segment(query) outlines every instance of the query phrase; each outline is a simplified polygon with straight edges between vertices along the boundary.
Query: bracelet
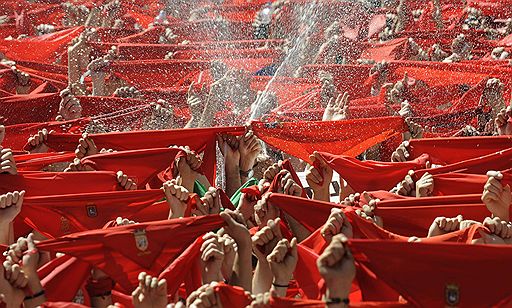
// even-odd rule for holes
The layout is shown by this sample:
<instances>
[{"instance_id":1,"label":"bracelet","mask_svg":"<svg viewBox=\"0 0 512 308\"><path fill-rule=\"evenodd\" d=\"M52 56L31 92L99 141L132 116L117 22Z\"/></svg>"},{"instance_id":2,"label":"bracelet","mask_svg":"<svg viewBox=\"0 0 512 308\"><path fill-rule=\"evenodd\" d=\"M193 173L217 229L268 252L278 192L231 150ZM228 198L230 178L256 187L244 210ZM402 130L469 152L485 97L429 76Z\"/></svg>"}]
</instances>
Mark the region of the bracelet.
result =
<instances>
[{"instance_id":1,"label":"bracelet","mask_svg":"<svg viewBox=\"0 0 512 308\"><path fill-rule=\"evenodd\" d=\"M26 300L31 300L41 296L45 295L45 291L43 288L42 290L30 296L27 296L23 299Z\"/></svg>"},{"instance_id":2,"label":"bracelet","mask_svg":"<svg viewBox=\"0 0 512 308\"><path fill-rule=\"evenodd\" d=\"M338 298L329 298L325 301L327 305L332 304L338 304L342 303L346 305L349 305L350 301L348 298L342 298L344 299Z\"/></svg>"},{"instance_id":3,"label":"bracelet","mask_svg":"<svg viewBox=\"0 0 512 308\"><path fill-rule=\"evenodd\" d=\"M289 287L289 283L288 285L282 285L274 283L272 283L273 286L283 288L288 288Z\"/></svg>"}]
</instances>

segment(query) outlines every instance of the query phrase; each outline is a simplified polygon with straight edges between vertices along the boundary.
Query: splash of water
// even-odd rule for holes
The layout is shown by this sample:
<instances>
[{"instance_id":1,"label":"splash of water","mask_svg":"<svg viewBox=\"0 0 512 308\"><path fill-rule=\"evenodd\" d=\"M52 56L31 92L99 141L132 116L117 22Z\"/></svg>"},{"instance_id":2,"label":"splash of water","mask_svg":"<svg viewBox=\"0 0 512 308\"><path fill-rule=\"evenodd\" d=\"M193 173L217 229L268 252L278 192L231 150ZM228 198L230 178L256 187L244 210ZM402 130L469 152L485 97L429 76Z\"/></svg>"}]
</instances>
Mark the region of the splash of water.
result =
<instances>
[{"instance_id":1,"label":"splash of water","mask_svg":"<svg viewBox=\"0 0 512 308\"><path fill-rule=\"evenodd\" d=\"M303 5L299 5L295 7L296 19L295 19L298 24L298 34L292 42L291 47L286 54L285 58L277 69L274 75L267 84L261 98L257 100L251 114L250 121L259 118L269 112L272 107L267 104L272 98L269 90L278 77L287 75L287 72L294 71L304 64L308 57L306 56L310 50L310 46L307 42L314 32L318 30L317 26L322 17L317 0L313 0Z\"/></svg>"}]
</instances>

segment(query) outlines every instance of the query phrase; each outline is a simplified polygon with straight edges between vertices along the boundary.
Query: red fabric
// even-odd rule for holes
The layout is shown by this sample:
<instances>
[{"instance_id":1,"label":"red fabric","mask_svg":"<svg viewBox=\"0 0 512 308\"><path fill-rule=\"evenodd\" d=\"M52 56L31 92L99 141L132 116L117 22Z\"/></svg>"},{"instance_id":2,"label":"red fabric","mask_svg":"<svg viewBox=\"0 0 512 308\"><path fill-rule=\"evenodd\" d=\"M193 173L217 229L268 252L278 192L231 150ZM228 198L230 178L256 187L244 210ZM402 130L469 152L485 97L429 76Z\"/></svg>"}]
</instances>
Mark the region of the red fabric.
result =
<instances>
[{"instance_id":1,"label":"red fabric","mask_svg":"<svg viewBox=\"0 0 512 308\"><path fill-rule=\"evenodd\" d=\"M246 291L242 288L235 286L231 286L224 283L220 283L214 287L215 292L219 295L220 300L223 305L232 305L232 307L245 307L251 304L252 300L251 296L246 294Z\"/></svg>"},{"instance_id":2,"label":"red fabric","mask_svg":"<svg viewBox=\"0 0 512 308\"><path fill-rule=\"evenodd\" d=\"M412 158L416 158L423 154L429 154L431 159L431 163L444 165L453 163L494 153L512 147L512 136L498 136L496 137L468 137L456 138L452 137L448 138L418 139L414 139L410 140L409 152Z\"/></svg>"},{"instance_id":3,"label":"red fabric","mask_svg":"<svg viewBox=\"0 0 512 308\"><path fill-rule=\"evenodd\" d=\"M475 174L486 174L490 170L504 170L510 168L511 166L510 162L512 158L512 147L498 152L479 157L466 160L440 167L431 169L416 170L414 176L414 177L418 178L426 172L433 174L438 174L442 173L455 172Z\"/></svg>"},{"instance_id":4,"label":"red fabric","mask_svg":"<svg viewBox=\"0 0 512 308\"><path fill-rule=\"evenodd\" d=\"M466 194L474 194L481 193L488 178L486 175L475 174L453 173L449 173L445 174L437 174L433 175L434 181L434 185L433 196L459 195ZM506 178L501 181L504 185L512 185L509 178Z\"/></svg>"},{"instance_id":5,"label":"red fabric","mask_svg":"<svg viewBox=\"0 0 512 308\"><path fill-rule=\"evenodd\" d=\"M80 26L63 30L43 36L17 40L4 40L0 41L0 51L10 59L16 61L23 60L47 63L53 63L61 54L65 52L68 44L83 31L84 27Z\"/></svg>"},{"instance_id":6,"label":"red fabric","mask_svg":"<svg viewBox=\"0 0 512 308\"><path fill-rule=\"evenodd\" d=\"M140 272L144 271L151 275L158 276L164 268L186 249L198 236L222 226L225 222L217 215L208 215L210 216L194 217L123 226L113 228L83 232L69 235L56 239L42 242L37 247L43 251L60 252L73 256L92 265L108 274L112 279L118 283L125 292L130 292L138 285L137 277ZM144 236L139 236L140 241L136 239L136 230L144 230L146 238L143 242Z\"/></svg>"},{"instance_id":7,"label":"red fabric","mask_svg":"<svg viewBox=\"0 0 512 308\"><path fill-rule=\"evenodd\" d=\"M368 190L389 190L406 177L409 170L416 170L424 168L426 163L429 159L428 155L423 155L412 161L395 163L391 162L367 161L361 161L351 157L340 155L335 155L321 152L320 155L327 163L334 170L357 192L362 192Z\"/></svg>"},{"instance_id":8,"label":"red fabric","mask_svg":"<svg viewBox=\"0 0 512 308\"><path fill-rule=\"evenodd\" d=\"M134 131L117 133L97 134L91 134L90 136L94 141L98 148L103 148L119 150L130 150L143 149L149 146L158 148L167 147L172 145L187 146L196 151L204 151L203 164L206 176L212 184L215 175L216 147L216 138L217 134L224 133L239 134L246 129L243 127L219 127L217 128L178 129L172 130L146 131ZM49 134L47 143L49 147L55 150L63 150L74 151L81 136L70 134Z\"/></svg>"},{"instance_id":9,"label":"red fabric","mask_svg":"<svg viewBox=\"0 0 512 308\"><path fill-rule=\"evenodd\" d=\"M256 135L265 142L287 153L309 162L309 155L316 151L329 151L335 154L342 154L350 156L355 156L361 153L367 149L385 140L406 130L405 125L402 118L396 117L390 117L386 118L364 119L325 122L273 123L252 122L251 125Z\"/></svg>"},{"instance_id":10,"label":"red fabric","mask_svg":"<svg viewBox=\"0 0 512 308\"><path fill-rule=\"evenodd\" d=\"M81 160L82 164L89 166L96 170L112 171L116 172L120 170L130 177L135 179L138 187L142 188L149 182L159 173L164 171L172 165L177 155L183 151L175 148L156 148L154 149L134 150L109 153L104 153L88 156Z\"/></svg>"},{"instance_id":11,"label":"red fabric","mask_svg":"<svg viewBox=\"0 0 512 308\"><path fill-rule=\"evenodd\" d=\"M34 155L35 154L15 155L14 157L18 171L38 171L51 164L63 162L71 162L75 157L75 153L66 153L63 152L59 153L42 153L43 155L38 154Z\"/></svg>"},{"instance_id":12,"label":"red fabric","mask_svg":"<svg viewBox=\"0 0 512 308\"><path fill-rule=\"evenodd\" d=\"M88 263L78 260L77 258L65 255L61 257L54 259L40 268L38 271L42 286L44 287L46 296L48 301L72 301L83 284L86 279L90 276L91 267Z\"/></svg>"},{"instance_id":13,"label":"red fabric","mask_svg":"<svg viewBox=\"0 0 512 308\"><path fill-rule=\"evenodd\" d=\"M106 192L73 194L33 197L26 197L20 215L30 227L34 228L47 237L52 238L58 237L68 234L102 228L108 221L114 220L118 217L128 217L154 203L164 198L162 190L155 190Z\"/></svg>"},{"instance_id":14,"label":"red fabric","mask_svg":"<svg viewBox=\"0 0 512 308\"><path fill-rule=\"evenodd\" d=\"M72 133L80 134L85 130L85 126L90 122L90 118L82 118L80 119L62 122L30 123L6 126L6 134L2 146L10 148L14 150L21 150L25 148L28 150L32 149L32 146L26 144L29 137L35 134L40 130L45 128L49 131ZM73 152L78 144L77 142L74 149L70 147L69 152Z\"/></svg>"},{"instance_id":15,"label":"red fabric","mask_svg":"<svg viewBox=\"0 0 512 308\"><path fill-rule=\"evenodd\" d=\"M0 174L0 194L4 194L8 192L26 190L26 197L33 196L45 196L52 195L71 194L120 190L122 188L118 185L116 173L112 172L99 172L20 172L16 175Z\"/></svg>"},{"instance_id":16,"label":"red fabric","mask_svg":"<svg viewBox=\"0 0 512 308\"><path fill-rule=\"evenodd\" d=\"M202 237L198 237L193 243L186 248L184 252L179 255L171 264L160 273L159 279L165 278L167 282L167 290L169 295L175 294L183 283L185 283L187 295L199 288L202 284L202 279L199 261L200 255L200 248L204 241L203 241Z\"/></svg>"},{"instance_id":17,"label":"red fabric","mask_svg":"<svg viewBox=\"0 0 512 308\"><path fill-rule=\"evenodd\" d=\"M446 301L448 291L451 286L458 291L459 299L456 305L487 307L495 305L506 299L510 299L510 293L507 285L500 280L490 280L483 283L478 279L472 277L481 277L490 271L502 273L507 276L511 270L501 265L512 257L512 248L508 246L480 245L469 245L445 243L415 243L375 240L351 240L349 245L356 260L364 264L380 278L398 291L409 302L416 306L429 307L449 305ZM483 261L487 266L481 266Z\"/></svg>"}]
</instances>

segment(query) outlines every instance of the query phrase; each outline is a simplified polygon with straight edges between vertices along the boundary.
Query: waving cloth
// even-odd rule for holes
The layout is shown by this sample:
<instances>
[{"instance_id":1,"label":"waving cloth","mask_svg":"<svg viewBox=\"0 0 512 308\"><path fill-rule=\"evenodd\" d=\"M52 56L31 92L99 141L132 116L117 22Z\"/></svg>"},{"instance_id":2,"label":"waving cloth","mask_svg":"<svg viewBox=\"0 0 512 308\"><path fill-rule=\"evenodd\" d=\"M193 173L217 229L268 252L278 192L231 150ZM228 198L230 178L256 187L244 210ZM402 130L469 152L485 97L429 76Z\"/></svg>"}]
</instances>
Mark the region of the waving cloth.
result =
<instances>
[{"instance_id":1,"label":"waving cloth","mask_svg":"<svg viewBox=\"0 0 512 308\"><path fill-rule=\"evenodd\" d=\"M102 228L106 223L119 217L128 217L138 212L163 198L163 192L158 189L156 190L130 191L122 191L58 195L31 197L25 198L20 216L24 217L25 223L38 231L47 237L52 238L58 237L68 234Z\"/></svg>"},{"instance_id":2,"label":"waving cloth","mask_svg":"<svg viewBox=\"0 0 512 308\"><path fill-rule=\"evenodd\" d=\"M71 234L57 239L45 241L37 245L41 251L60 252L73 256L92 265L108 274L127 293L135 289L138 283L138 275L142 270L153 276L157 276L190 245L200 236L207 232L223 226L224 222L218 215L201 216L130 225ZM184 277L176 277L177 280Z\"/></svg>"},{"instance_id":3,"label":"waving cloth","mask_svg":"<svg viewBox=\"0 0 512 308\"><path fill-rule=\"evenodd\" d=\"M93 172L20 172L16 175L0 174L0 194L4 194L8 192L26 190L26 196L42 196L66 194L71 194L120 190L122 188L118 185L116 173L104 171L100 172L97 171Z\"/></svg>"},{"instance_id":4,"label":"waving cloth","mask_svg":"<svg viewBox=\"0 0 512 308\"><path fill-rule=\"evenodd\" d=\"M67 45L83 31L84 27L80 26L59 31L42 36L16 40L0 40L0 51L10 59L16 61L33 61L47 63L54 63L60 55L66 52Z\"/></svg>"},{"instance_id":5,"label":"waving cloth","mask_svg":"<svg viewBox=\"0 0 512 308\"><path fill-rule=\"evenodd\" d=\"M155 149L134 150L109 153L102 153L85 157L80 161L83 165L91 167L96 170L112 171L115 172L121 170L127 175L135 178L138 187L143 187L155 177L159 173L166 170L174 163L175 159L178 154L183 154L182 150L175 148L153 148Z\"/></svg>"},{"instance_id":6,"label":"waving cloth","mask_svg":"<svg viewBox=\"0 0 512 308\"><path fill-rule=\"evenodd\" d=\"M297 157L305 161L309 161L309 156L315 151L330 152L336 155L342 155L355 156L360 154L367 149L389 138L399 134L407 129L402 118L398 117L387 117L385 118L361 119L354 120L319 122L274 123L252 122L252 128L257 136L267 143L289 154Z\"/></svg>"},{"instance_id":7,"label":"waving cloth","mask_svg":"<svg viewBox=\"0 0 512 308\"><path fill-rule=\"evenodd\" d=\"M416 170L425 168L425 164L429 159L428 155L423 155L412 161L404 162L390 162L368 161L363 161L344 155L336 155L328 153L320 152L320 156L326 161L328 165L340 175L355 191L360 192L367 190L389 190L406 177L409 170Z\"/></svg>"},{"instance_id":8,"label":"waving cloth","mask_svg":"<svg viewBox=\"0 0 512 308\"><path fill-rule=\"evenodd\" d=\"M506 246L482 245L468 245L444 243L415 243L375 240L351 240L349 244L355 259L365 265L381 279L395 289L409 302L416 306L426 307L443 306L471 306L488 307L503 304L505 300L510 300L510 291L507 285L500 280L488 280L484 283L473 277L484 277L487 272L499 272L506 276L512 274L512 269L503 266L512 256L512 247Z\"/></svg>"},{"instance_id":9,"label":"waving cloth","mask_svg":"<svg viewBox=\"0 0 512 308\"><path fill-rule=\"evenodd\" d=\"M101 134L93 134L89 135L94 141L98 148L103 148L119 150L133 150L150 148L161 148L173 145L184 146L188 146L193 150L197 152L204 152L203 163L205 175L212 184L215 174L216 150L216 138L217 134L224 133L239 134L246 129L243 127L218 127L212 128L177 129L173 130L143 131L136 131ZM65 150L70 151L74 151L81 136L72 134L49 134L47 143L50 148L60 151Z\"/></svg>"},{"instance_id":10,"label":"waving cloth","mask_svg":"<svg viewBox=\"0 0 512 308\"><path fill-rule=\"evenodd\" d=\"M458 138L454 137L446 138L418 139L410 140L409 152L412 158L416 158L423 154L429 154L431 159L431 163L444 165L453 163L494 153L512 147L512 136L489 136L487 137L464 137Z\"/></svg>"}]
</instances>

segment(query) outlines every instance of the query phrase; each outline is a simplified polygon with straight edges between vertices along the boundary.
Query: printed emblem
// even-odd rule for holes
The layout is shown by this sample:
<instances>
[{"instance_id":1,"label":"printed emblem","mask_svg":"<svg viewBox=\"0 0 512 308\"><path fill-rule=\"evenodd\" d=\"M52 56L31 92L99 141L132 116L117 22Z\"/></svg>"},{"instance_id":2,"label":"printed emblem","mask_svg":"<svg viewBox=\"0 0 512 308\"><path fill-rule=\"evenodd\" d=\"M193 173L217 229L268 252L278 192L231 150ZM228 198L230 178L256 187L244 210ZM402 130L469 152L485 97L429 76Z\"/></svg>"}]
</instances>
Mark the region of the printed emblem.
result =
<instances>
[{"instance_id":1,"label":"printed emblem","mask_svg":"<svg viewBox=\"0 0 512 308\"><path fill-rule=\"evenodd\" d=\"M93 218L93 217L97 217L98 213L97 214L97 209L96 205L92 204L88 205L86 207L87 216Z\"/></svg>"},{"instance_id":2,"label":"printed emblem","mask_svg":"<svg viewBox=\"0 0 512 308\"><path fill-rule=\"evenodd\" d=\"M136 229L134 232L134 236L137 249L138 249L143 252L147 250L149 245L148 240L146 235L146 231L143 229Z\"/></svg>"},{"instance_id":3,"label":"printed emblem","mask_svg":"<svg viewBox=\"0 0 512 308\"><path fill-rule=\"evenodd\" d=\"M451 306L455 306L459 304L460 296L459 288L457 285L451 284L450 285L446 285L445 292L445 296L446 304Z\"/></svg>"},{"instance_id":4,"label":"printed emblem","mask_svg":"<svg viewBox=\"0 0 512 308\"><path fill-rule=\"evenodd\" d=\"M68 219L62 216L60 219L61 221L61 231L66 234L66 233L70 233L70 224Z\"/></svg>"}]
</instances>

